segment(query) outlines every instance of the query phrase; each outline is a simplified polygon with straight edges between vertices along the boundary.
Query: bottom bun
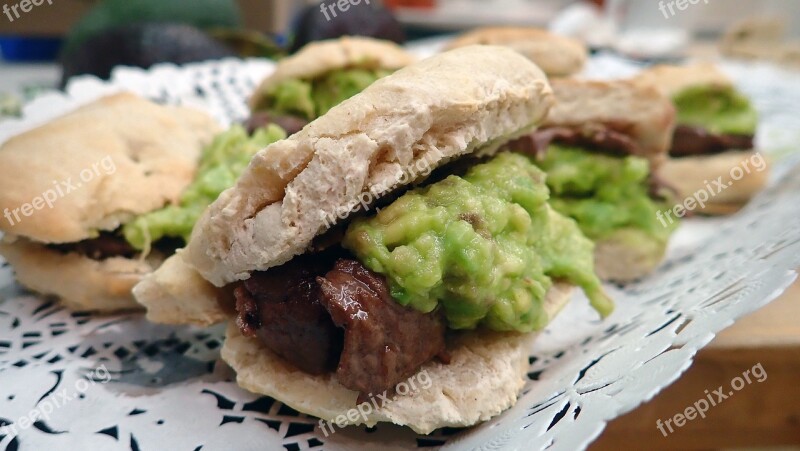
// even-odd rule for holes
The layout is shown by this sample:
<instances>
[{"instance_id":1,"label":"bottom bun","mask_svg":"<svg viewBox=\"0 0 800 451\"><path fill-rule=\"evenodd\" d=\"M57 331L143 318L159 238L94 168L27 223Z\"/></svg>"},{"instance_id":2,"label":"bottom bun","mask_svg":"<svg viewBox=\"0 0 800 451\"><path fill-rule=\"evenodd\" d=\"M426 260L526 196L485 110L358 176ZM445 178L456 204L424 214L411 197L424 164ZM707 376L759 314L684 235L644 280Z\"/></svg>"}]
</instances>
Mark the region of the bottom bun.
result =
<instances>
[{"instance_id":1,"label":"bottom bun","mask_svg":"<svg viewBox=\"0 0 800 451\"><path fill-rule=\"evenodd\" d=\"M595 250L595 269L598 276L605 281L621 283L627 283L643 277L654 271L664 258L667 243L654 239L635 229L619 229L608 237L596 241Z\"/></svg>"},{"instance_id":2,"label":"bottom bun","mask_svg":"<svg viewBox=\"0 0 800 451\"><path fill-rule=\"evenodd\" d=\"M446 365L433 360L423 365L419 372L405 382L411 393L403 394L398 383L397 395L389 393L389 401L384 403L378 395L357 406L358 393L340 385L334 374L314 376L298 370L273 353L257 339L244 337L232 321L221 354L223 359L236 371L238 384L249 391L273 397L296 410L328 421L327 431L348 425L374 425L380 422L387 422L409 427L419 434L427 434L441 427L466 427L489 419L514 405L525 382L531 343L536 334L501 333L485 331L460 333L447 343L451 361ZM572 286L558 283L550 290L545 301L545 308L551 320L571 297ZM381 408L367 410L373 399Z\"/></svg>"},{"instance_id":3,"label":"bottom bun","mask_svg":"<svg viewBox=\"0 0 800 451\"><path fill-rule=\"evenodd\" d=\"M14 268L18 282L29 289L42 294L57 296L65 307L77 311L110 312L142 308L133 298L131 290L144 276L154 270L149 262L118 257L98 261L76 253L62 253L25 239L6 237L4 241L0 241L0 252Z\"/></svg>"},{"instance_id":4,"label":"bottom bun","mask_svg":"<svg viewBox=\"0 0 800 451\"><path fill-rule=\"evenodd\" d=\"M729 214L738 210L767 184L769 170L766 158L754 151L748 151L730 151L715 155L674 158L663 164L659 170L659 176L678 191L679 202L683 203L685 199L693 198L697 200L696 193L706 192L705 206L698 205L694 211L712 215ZM753 162L761 162L761 171ZM738 180L732 179L732 171L736 173ZM724 190L716 182L721 178Z\"/></svg>"},{"instance_id":5,"label":"bottom bun","mask_svg":"<svg viewBox=\"0 0 800 451\"><path fill-rule=\"evenodd\" d=\"M161 324L182 325L189 324L204 327L225 321L231 314L223 308L225 291L213 286L183 261L180 250L176 254L167 259L158 270L144 277L142 281L134 287L133 294L137 301L147 309L147 319L152 322Z\"/></svg>"}]
</instances>

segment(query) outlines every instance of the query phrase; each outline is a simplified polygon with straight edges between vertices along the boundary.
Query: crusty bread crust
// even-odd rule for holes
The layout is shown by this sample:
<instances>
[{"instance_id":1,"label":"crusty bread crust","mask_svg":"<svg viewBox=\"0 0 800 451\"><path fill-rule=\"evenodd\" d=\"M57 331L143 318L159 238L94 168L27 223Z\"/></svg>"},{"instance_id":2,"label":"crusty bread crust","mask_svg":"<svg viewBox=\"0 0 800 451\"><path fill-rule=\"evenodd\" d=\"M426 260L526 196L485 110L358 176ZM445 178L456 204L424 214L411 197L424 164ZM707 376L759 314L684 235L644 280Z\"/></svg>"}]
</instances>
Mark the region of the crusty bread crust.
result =
<instances>
[{"instance_id":1,"label":"crusty bread crust","mask_svg":"<svg viewBox=\"0 0 800 451\"><path fill-rule=\"evenodd\" d=\"M651 239L642 238L633 243L626 239L626 234L643 232L630 229L620 229L610 236L596 241L594 258L596 272L600 279L608 282L623 283L631 282L646 276L655 270L663 259L666 252L667 243Z\"/></svg>"},{"instance_id":2,"label":"crusty bread crust","mask_svg":"<svg viewBox=\"0 0 800 451\"><path fill-rule=\"evenodd\" d=\"M633 78L634 83L659 89L663 94L670 98L688 88L697 86L720 87L732 87L732 81L715 66L709 63L698 63L684 66L658 65L643 71Z\"/></svg>"},{"instance_id":3,"label":"crusty bread crust","mask_svg":"<svg viewBox=\"0 0 800 451\"><path fill-rule=\"evenodd\" d=\"M722 183L726 188L712 197L709 193L709 198L705 207L698 206L694 211L709 214L730 214L745 204L766 185L769 175L769 167L768 160L764 157L766 168L759 172L753 164L748 164L749 172L745 171L744 163L755 156L756 151L752 150L743 151L730 151L714 155L688 157L671 159L659 169L659 176L665 180L677 190L681 200L693 197L695 192L704 191L709 192L706 184L710 184L715 192L720 189L713 182L722 176ZM732 180L731 171L737 167L741 169L742 177L738 180Z\"/></svg>"},{"instance_id":4,"label":"crusty bread crust","mask_svg":"<svg viewBox=\"0 0 800 451\"><path fill-rule=\"evenodd\" d=\"M514 51L502 47L472 46L440 54L377 81L363 92L344 102L291 137L273 144L257 154L235 186L224 192L199 221L183 256L205 279L219 287L247 278L251 272L277 266L306 251L314 238L330 226L330 219L357 206L363 198L373 200L395 186L411 183L425 175L427 171L468 153L493 154L506 140L530 131L544 118L552 103L552 94L544 75L536 66Z\"/></svg>"},{"instance_id":5,"label":"crusty bread crust","mask_svg":"<svg viewBox=\"0 0 800 451\"><path fill-rule=\"evenodd\" d=\"M261 83L250 100L250 108L255 108L260 100L263 92L268 91L282 82L291 79L299 79L310 80L332 71L348 68L381 69L396 70L415 62L415 57L400 46L392 42L365 37L347 37L310 43L293 56L284 59L279 62L274 72Z\"/></svg>"},{"instance_id":6,"label":"crusty bread crust","mask_svg":"<svg viewBox=\"0 0 800 451\"><path fill-rule=\"evenodd\" d=\"M581 71L587 59L587 47L581 42L571 38L557 35L541 29L525 27L485 27L470 31L456 38L449 43L447 48L452 49L472 45L499 45L509 47L525 56L536 64L550 77L563 77L572 75Z\"/></svg>"},{"instance_id":7,"label":"crusty bread crust","mask_svg":"<svg viewBox=\"0 0 800 451\"><path fill-rule=\"evenodd\" d=\"M136 303L131 293L133 286L139 282L144 275L150 273L158 263L153 261L142 261L123 258L110 258L99 262L75 253L63 254L23 238L14 238L6 236L0 243L0 252L14 268L17 280L24 286L41 294L58 296L65 307L77 311L112 312L116 311L140 309L140 305Z\"/></svg>"},{"instance_id":8,"label":"crusty bread crust","mask_svg":"<svg viewBox=\"0 0 800 451\"><path fill-rule=\"evenodd\" d=\"M186 108L160 106L131 94L117 94L99 100L31 131L12 138L0 148L0 211L18 209L51 191L61 189L64 196L57 197L50 208L46 205L13 224L4 218L0 222L0 231L46 243L70 243L93 237L98 230L114 230L131 217L154 210L177 200L184 188L192 181L203 146L208 143L219 128L218 124L204 113ZM80 179L82 171L92 175L85 180Z\"/></svg>"},{"instance_id":9,"label":"crusty bread crust","mask_svg":"<svg viewBox=\"0 0 800 451\"><path fill-rule=\"evenodd\" d=\"M542 127L568 126L591 130L595 128L608 128L628 134L635 140L651 164L651 168L656 168L666 160L675 124L676 113L671 100L652 87L638 85L630 81L590 81L563 79L551 81L551 85L557 101Z\"/></svg>"},{"instance_id":10,"label":"crusty bread crust","mask_svg":"<svg viewBox=\"0 0 800 451\"><path fill-rule=\"evenodd\" d=\"M514 405L525 382L531 344L536 334L499 333L470 331L461 335L447 343L452 361L447 365L434 361L426 363L419 372L426 372L431 384L427 389L420 385L428 379L411 376L419 391L405 396L398 395L394 401L367 415L365 420L360 416L345 421L349 425L365 424L370 427L380 422L388 422L409 427L418 433L427 434L440 427L466 427L489 419ZM356 407L358 394L340 385L334 375L314 376L298 370L273 353L258 340L244 337L233 322L228 327L226 340L221 353L222 357L237 373L237 381L240 386L252 392L270 396L301 412L332 422ZM557 283L550 291L545 301L545 308L552 319L571 297L572 287Z\"/></svg>"},{"instance_id":11,"label":"crusty bread crust","mask_svg":"<svg viewBox=\"0 0 800 451\"><path fill-rule=\"evenodd\" d=\"M179 252L170 257L154 272L145 276L133 289L133 294L136 300L147 309L147 319L153 323L178 325L191 324L196 326L205 327L225 321L231 314L222 306L226 301L224 290L214 287L183 261Z\"/></svg>"}]
</instances>

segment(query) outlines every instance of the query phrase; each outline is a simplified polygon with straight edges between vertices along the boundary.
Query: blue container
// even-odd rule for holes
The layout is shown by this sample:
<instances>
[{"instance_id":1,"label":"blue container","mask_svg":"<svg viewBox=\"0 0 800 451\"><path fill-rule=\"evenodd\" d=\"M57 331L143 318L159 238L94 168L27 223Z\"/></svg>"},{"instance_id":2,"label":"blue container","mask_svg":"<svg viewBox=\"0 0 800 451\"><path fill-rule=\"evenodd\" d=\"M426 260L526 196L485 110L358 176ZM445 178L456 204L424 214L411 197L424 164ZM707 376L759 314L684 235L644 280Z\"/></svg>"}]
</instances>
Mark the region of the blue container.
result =
<instances>
[{"instance_id":1,"label":"blue container","mask_svg":"<svg viewBox=\"0 0 800 451\"><path fill-rule=\"evenodd\" d=\"M4 60L12 62L51 61L57 59L62 42L61 38L22 37L14 36L0 36L0 51Z\"/></svg>"}]
</instances>

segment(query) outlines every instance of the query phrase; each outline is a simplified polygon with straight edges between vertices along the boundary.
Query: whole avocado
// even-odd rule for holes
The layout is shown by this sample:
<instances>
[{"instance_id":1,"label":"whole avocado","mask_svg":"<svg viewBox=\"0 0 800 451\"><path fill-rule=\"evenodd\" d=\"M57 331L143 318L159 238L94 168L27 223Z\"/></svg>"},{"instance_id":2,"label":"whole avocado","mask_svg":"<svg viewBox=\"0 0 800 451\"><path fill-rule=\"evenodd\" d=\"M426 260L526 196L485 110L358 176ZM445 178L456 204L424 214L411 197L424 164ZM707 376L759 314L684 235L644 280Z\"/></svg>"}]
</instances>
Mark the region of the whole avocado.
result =
<instances>
[{"instance_id":1,"label":"whole avocado","mask_svg":"<svg viewBox=\"0 0 800 451\"><path fill-rule=\"evenodd\" d=\"M338 10L335 5L329 7L327 16L322 12L320 4L307 6L300 14L294 29L294 37L290 50L292 54L310 42L337 38L343 36L365 36L392 41L401 44L405 42L406 36L401 24L397 20L391 12L381 5L362 2L355 5L350 5L349 9L345 12ZM324 4L329 5L331 0L326 0ZM333 17L333 11L337 13Z\"/></svg>"},{"instance_id":2,"label":"whole avocado","mask_svg":"<svg viewBox=\"0 0 800 451\"><path fill-rule=\"evenodd\" d=\"M70 77L83 74L91 74L103 79L108 79L114 66L130 66L148 68L155 64L167 62L178 64L222 58L236 55L233 51L200 30L191 26L180 24L153 23L131 25L105 30L83 42L63 57L62 88Z\"/></svg>"},{"instance_id":3,"label":"whole avocado","mask_svg":"<svg viewBox=\"0 0 800 451\"><path fill-rule=\"evenodd\" d=\"M167 22L188 24L202 29L217 28L239 28L242 24L241 13L235 0L103 0L86 13L71 30L64 45L64 54L69 53L80 44L92 36L110 28L148 22Z\"/></svg>"}]
</instances>

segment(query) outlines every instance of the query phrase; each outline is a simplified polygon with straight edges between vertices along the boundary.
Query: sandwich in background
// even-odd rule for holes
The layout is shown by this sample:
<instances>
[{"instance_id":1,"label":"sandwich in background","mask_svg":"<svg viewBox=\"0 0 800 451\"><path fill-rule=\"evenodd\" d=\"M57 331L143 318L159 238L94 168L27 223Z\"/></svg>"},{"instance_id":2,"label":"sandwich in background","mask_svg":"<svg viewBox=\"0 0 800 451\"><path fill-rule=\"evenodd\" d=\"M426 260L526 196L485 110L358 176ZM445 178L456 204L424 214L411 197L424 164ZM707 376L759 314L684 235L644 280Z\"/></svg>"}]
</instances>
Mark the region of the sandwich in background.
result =
<instances>
[{"instance_id":1,"label":"sandwich in background","mask_svg":"<svg viewBox=\"0 0 800 451\"><path fill-rule=\"evenodd\" d=\"M141 307L133 299L131 289L146 274L155 269L171 250L157 246L146 256L132 247L117 232L121 226L136 217L176 201L193 179L201 152L218 128L217 123L204 113L187 108L160 106L131 94L118 94L103 98L35 129L12 138L0 147L0 210L6 214L0 220L0 228L4 233L0 247L0 252L14 268L19 283L42 294L58 296L66 307L77 310L111 311Z\"/></svg>"},{"instance_id":2,"label":"sandwich in background","mask_svg":"<svg viewBox=\"0 0 800 451\"><path fill-rule=\"evenodd\" d=\"M758 120L757 112L746 97L737 91L731 80L711 64L697 64L689 66L656 66L643 72L634 79L637 83L657 88L672 100L677 110L677 122L669 154L671 158L660 169L660 177L676 189L681 198L688 198L700 191L707 191L709 185L721 176L723 185L728 186L714 195L698 211L709 214L727 214L735 211L745 204L765 185L768 178L767 163L763 156L754 149L754 141ZM732 170L745 165L749 166L737 181L732 178Z\"/></svg>"},{"instance_id":3,"label":"sandwich in background","mask_svg":"<svg viewBox=\"0 0 800 451\"><path fill-rule=\"evenodd\" d=\"M260 84L250 99L251 114L250 127L256 127L271 122L282 126L290 135L298 131L309 122L326 113L329 109L361 91L375 81L413 62L415 58L396 43L365 37L345 37L337 39L310 43L294 55L279 61L275 71Z\"/></svg>"},{"instance_id":4,"label":"sandwich in background","mask_svg":"<svg viewBox=\"0 0 800 451\"><path fill-rule=\"evenodd\" d=\"M240 126L235 126L215 137L214 142L203 151L196 176L181 194L178 200L157 210L140 215L122 226L121 233L128 245L138 252L149 255L151 250L165 242L170 243L173 252L187 242L195 222L206 207L223 191L233 185L256 152L270 144L286 137L286 132L275 123L302 129L306 119L295 121L291 117L275 115L277 113L298 112L301 105L311 101L315 109L306 111L311 119L360 91L376 79L411 61L411 56L395 44L366 38L343 38L337 40L312 44L296 55L279 62L276 71L264 81L253 97L254 104L273 105L272 114L261 119L274 119L274 123L249 124L251 137ZM257 101L259 94L266 96ZM165 254L168 258L172 251Z\"/></svg>"},{"instance_id":5,"label":"sandwich in background","mask_svg":"<svg viewBox=\"0 0 800 451\"><path fill-rule=\"evenodd\" d=\"M579 73L583 68L587 59L587 48L582 42L568 37L557 35L542 29L523 27L484 27L475 29L457 37L448 44L447 49L452 49L470 45L495 45L508 47L520 53L540 67L549 78L566 77Z\"/></svg>"},{"instance_id":6,"label":"sandwich in background","mask_svg":"<svg viewBox=\"0 0 800 451\"><path fill-rule=\"evenodd\" d=\"M580 286L603 317L613 308L593 270L593 245L574 222L550 208L544 174L524 155L500 151L508 141L529 133L544 119L554 99L543 72L517 53L504 47L474 46L440 54L383 78L288 138L259 151L235 186L221 195L199 220L188 246L135 288L137 299L148 307L148 316L160 322L209 324L231 316L222 356L237 372L237 382L246 389L273 397L302 412L340 423L342 416L363 399L391 391L397 384L424 374L431 384L355 419L347 417L346 424L396 423L426 434L440 427L463 427L487 420L513 405L525 382L530 340L547 324L570 297L571 286Z\"/></svg>"},{"instance_id":7,"label":"sandwich in background","mask_svg":"<svg viewBox=\"0 0 800 451\"><path fill-rule=\"evenodd\" d=\"M676 114L669 100L654 88L639 86L629 81L598 82L562 79L551 82L556 101L547 118L538 130L510 145L510 150L528 154L547 175L547 184L551 192L551 204L555 210L576 220L585 235L596 242L595 265L598 274L606 281L628 282L651 273L662 260L671 234L677 226L677 221L668 222L659 220L659 212L672 208L672 192L660 182L655 172L666 160Z\"/></svg>"},{"instance_id":8,"label":"sandwich in background","mask_svg":"<svg viewBox=\"0 0 800 451\"><path fill-rule=\"evenodd\" d=\"M797 68L800 63L800 40L790 39L787 33L787 23L786 18L757 16L748 18L740 22L735 23L726 29L718 44L721 54L728 58L752 60L764 60L786 65L790 68Z\"/></svg>"}]
</instances>

